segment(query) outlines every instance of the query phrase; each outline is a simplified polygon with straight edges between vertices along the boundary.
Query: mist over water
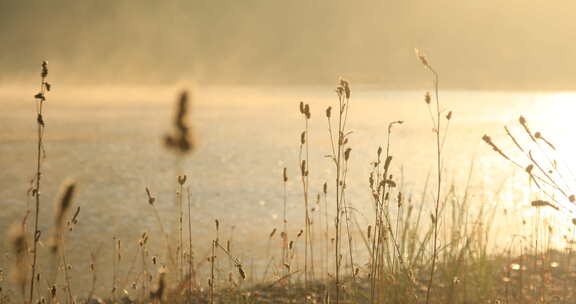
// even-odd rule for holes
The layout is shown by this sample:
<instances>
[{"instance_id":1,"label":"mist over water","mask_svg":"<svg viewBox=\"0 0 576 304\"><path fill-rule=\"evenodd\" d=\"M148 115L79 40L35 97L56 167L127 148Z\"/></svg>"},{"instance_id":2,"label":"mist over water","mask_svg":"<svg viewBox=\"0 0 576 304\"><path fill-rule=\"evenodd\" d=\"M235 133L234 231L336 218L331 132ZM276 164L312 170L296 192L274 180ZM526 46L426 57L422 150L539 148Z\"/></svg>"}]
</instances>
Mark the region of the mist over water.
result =
<instances>
[{"instance_id":1,"label":"mist over water","mask_svg":"<svg viewBox=\"0 0 576 304\"><path fill-rule=\"evenodd\" d=\"M355 83L373 84L389 88L421 88L429 85L429 80L413 57L414 47L423 48L440 72L442 88L475 89L527 89L534 90L573 89L576 77L570 67L576 65L576 47L564 34L576 31L572 13L576 8L572 1L558 0L552 4L539 0L484 1L420 0L394 1L290 1L236 0L105 1L91 0L83 1L60 0L56 1L1 1L0 6L0 44L10 50L0 53L0 79L4 83L33 82L38 62L45 59L50 60L53 82L61 84L64 80L91 85L95 83L118 84L159 84L171 85L180 80L195 80L201 83L224 84L302 84L329 85L341 74Z\"/></svg>"}]
</instances>

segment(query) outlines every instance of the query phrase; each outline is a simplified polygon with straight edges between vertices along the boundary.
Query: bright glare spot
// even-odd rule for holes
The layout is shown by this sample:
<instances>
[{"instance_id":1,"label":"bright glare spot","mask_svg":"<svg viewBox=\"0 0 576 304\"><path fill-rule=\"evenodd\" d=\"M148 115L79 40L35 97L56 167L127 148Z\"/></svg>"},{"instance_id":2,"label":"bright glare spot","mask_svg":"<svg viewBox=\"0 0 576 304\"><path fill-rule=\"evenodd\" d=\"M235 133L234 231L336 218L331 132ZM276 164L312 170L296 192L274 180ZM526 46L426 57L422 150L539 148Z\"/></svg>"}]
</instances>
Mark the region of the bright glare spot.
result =
<instances>
[{"instance_id":1,"label":"bright glare spot","mask_svg":"<svg viewBox=\"0 0 576 304\"><path fill-rule=\"evenodd\" d=\"M266 204L266 202L262 200L260 201L259 202L260 207L261 206L265 206Z\"/></svg>"},{"instance_id":2,"label":"bright glare spot","mask_svg":"<svg viewBox=\"0 0 576 304\"><path fill-rule=\"evenodd\" d=\"M559 263L557 262L553 262L549 265L553 268L555 268L559 266Z\"/></svg>"},{"instance_id":3,"label":"bright glare spot","mask_svg":"<svg viewBox=\"0 0 576 304\"><path fill-rule=\"evenodd\" d=\"M521 266L519 264L515 263L513 264L510 265L510 266L512 270L520 270Z\"/></svg>"}]
</instances>

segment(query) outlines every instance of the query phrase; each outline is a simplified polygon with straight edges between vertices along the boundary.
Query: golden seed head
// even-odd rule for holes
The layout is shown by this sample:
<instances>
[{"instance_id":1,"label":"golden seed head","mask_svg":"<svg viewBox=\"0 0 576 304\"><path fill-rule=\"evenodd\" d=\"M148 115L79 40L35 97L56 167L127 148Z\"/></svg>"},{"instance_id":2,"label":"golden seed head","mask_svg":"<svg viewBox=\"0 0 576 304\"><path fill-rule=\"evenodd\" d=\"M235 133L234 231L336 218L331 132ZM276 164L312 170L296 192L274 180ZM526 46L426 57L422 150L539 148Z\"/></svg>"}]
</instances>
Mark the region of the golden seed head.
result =
<instances>
[{"instance_id":1,"label":"golden seed head","mask_svg":"<svg viewBox=\"0 0 576 304\"><path fill-rule=\"evenodd\" d=\"M243 280L247 279L246 278L246 275L244 270L243 269L241 264L238 264L237 266L239 273Z\"/></svg>"},{"instance_id":2,"label":"golden seed head","mask_svg":"<svg viewBox=\"0 0 576 304\"><path fill-rule=\"evenodd\" d=\"M371 225L368 225L367 234L368 239L372 238L371 237L371 233L372 227Z\"/></svg>"},{"instance_id":3,"label":"golden seed head","mask_svg":"<svg viewBox=\"0 0 576 304\"><path fill-rule=\"evenodd\" d=\"M417 48L415 48L415 53L417 57L425 67L430 68L430 66L429 62L427 58L423 52Z\"/></svg>"},{"instance_id":4,"label":"golden seed head","mask_svg":"<svg viewBox=\"0 0 576 304\"><path fill-rule=\"evenodd\" d=\"M349 99L351 94L350 86L348 81L342 78L340 78L339 83L340 87L342 88L345 95L346 99Z\"/></svg>"},{"instance_id":5,"label":"golden seed head","mask_svg":"<svg viewBox=\"0 0 576 304\"><path fill-rule=\"evenodd\" d=\"M155 201L155 197L153 197L148 187L145 188L148 199L148 203L151 205L153 205Z\"/></svg>"},{"instance_id":6,"label":"golden seed head","mask_svg":"<svg viewBox=\"0 0 576 304\"><path fill-rule=\"evenodd\" d=\"M351 148L347 148L345 151L344 156L344 157L347 162L350 156Z\"/></svg>"},{"instance_id":7,"label":"golden seed head","mask_svg":"<svg viewBox=\"0 0 576 304\"><path fill-rule=\"evenodd\" d=\"M536 207L541 207L549 205L549 202L542 200L535 200L531 202L531 206Z\"/></svg>"},{"instance_id":8,"label":"golden seed head","mask_svg":"<svg viewBox=\"0 0 576 304\"><path fill-rule=\"evenodd\" d=\"M47 61L43 61L41 67L41 76L42 78L46 78L48 74L48 63Z\"/></svg>"},{"instance_id":9,"label":"golden seed head","mask_svg":"<svg viewBox=\"0 0 576 304\"><path fill-rule=\"evenodd\" d=\"M72 181L68 181L63 184L60 196L60 199L56 201L55 216L55 225L56 229L55 234L51 248L54 253L58 248L60 241L62 230L64 226L64 218L72 203L72 200L75 192L76 184Z\"/></svg>"},{"instance_id":10,"label":"golden seed head","mask_svg":"<svg viewBox=\"0 0 576 304\"><path fill-rule=\"evenodd\" d=\"M181 185L183 185L186 181L187 180L187 176L185 175L181 175L183 176L178 176L178 183Z\"/></svg>"},{"instance_id":11,"label":"golden seed head","mask_svg":"<svg viewBox=\"0 0 576 304\"><path fill-rule=\"evenodd\" d=\"M519 122L521 125L525 125L526 123L526 119L522 116L519 117Z\"/></svg>"}]
</instances>

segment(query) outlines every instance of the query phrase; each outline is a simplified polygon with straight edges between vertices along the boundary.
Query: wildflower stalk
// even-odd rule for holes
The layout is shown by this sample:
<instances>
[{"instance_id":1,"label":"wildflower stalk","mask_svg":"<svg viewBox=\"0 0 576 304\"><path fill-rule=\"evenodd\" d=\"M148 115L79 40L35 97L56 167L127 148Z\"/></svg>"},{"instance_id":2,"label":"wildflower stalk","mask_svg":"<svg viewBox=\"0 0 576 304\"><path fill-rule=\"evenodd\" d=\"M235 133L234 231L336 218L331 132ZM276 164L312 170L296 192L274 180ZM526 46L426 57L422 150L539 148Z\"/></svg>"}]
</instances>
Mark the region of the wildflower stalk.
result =
<instances>
[{"instance_id":1,"label":"wildflower stalk","mask_svg":"<svg viewBox=\"0 0 576 304\"><path fill-rule=\"evenodd\" d=\"M435 123L435 138L436 144L437 178L436 199L433 213L431 217L433 222L433 240L432 263L430 271L430 275L426 293L426 303L430 303L430 296L433 285L434 275L436 268L436 264L438 256L438 234L441 187L442 177L441 158L442 154L441 153L445 138L441 140L441 112L439 100L438 85L439 79L438 74L428 61L425 55L416 50L416 54L421 63L433 74L434 93L434 97L436 105L436 118L432 117L433 123ZM429 105L430 103L430 98L427 93L425 102ZM449 121L452 115L451 112L446 117Z\"/></svg>"},{"instance_id":2,"label":"wildflower stalk","mask_svg":"<svg viewBox=\"0 0 576 304\"><path fill-rule=\"evenodd\" d=\"M336 297L335 302L339 304L340 298L340 290L341 246L341 234L340 230L341 226L341 214L343 206L343 200L344 182L342 158L344 157L345 147L347 140L345 133L345 129L347 118L351 91L348 81L340 79L336 91L338 98L338 128L336 146L334 142L331 120L331 107L326 109L326 118L327 116L332 152L331 157L335 164L336 168L336 194L335 245L335 275Z\"/></svg>"},{"instance_id":3,"label":"wildflower stalk","mask_svg":"<svg viewBox=\"0 0 576 304\"><path fill-rule=\"evenodd\" d=\"M313 256L311 242L310 227L311 221L309 213L309 147L308 145L309 121L311 114L309 105L302 102L300 102L300 111L305 120L305 130L301 133L299 158L301 170L301 179L303 190L305 209L305 229L304 233L305 239L305 253L304 270L305 286L307 286L309 278L310 272L308 268L309 260L313 261ZM313 262L311 262L309 266L313 267ZM305 157L303 160L303 152Z\"/></svg>"},{"instance_id":4,"label":"wildflower stalk","mask_svg":"<svg viewBox=\"0 0 576 304\"><path fill-rule=\"evenodd\" d=\"M50 91L51 85L46 80L48 73L47 61L43 61L41 67L41 81L40 92L34 96L37 101L36 107L37 111L37 155L36 164L35 185L33 190L33 194L35 198L34 225L32 260L29 297L29 303L33 303L34 293L34 287L37 263L37 255L38 243L41 232L38 230L40 207L40 193L42 161L45 156L44 152L43 139L45 124L42 114L43 104L46 99L46 93Z\"/></svg>"}]
</instances>

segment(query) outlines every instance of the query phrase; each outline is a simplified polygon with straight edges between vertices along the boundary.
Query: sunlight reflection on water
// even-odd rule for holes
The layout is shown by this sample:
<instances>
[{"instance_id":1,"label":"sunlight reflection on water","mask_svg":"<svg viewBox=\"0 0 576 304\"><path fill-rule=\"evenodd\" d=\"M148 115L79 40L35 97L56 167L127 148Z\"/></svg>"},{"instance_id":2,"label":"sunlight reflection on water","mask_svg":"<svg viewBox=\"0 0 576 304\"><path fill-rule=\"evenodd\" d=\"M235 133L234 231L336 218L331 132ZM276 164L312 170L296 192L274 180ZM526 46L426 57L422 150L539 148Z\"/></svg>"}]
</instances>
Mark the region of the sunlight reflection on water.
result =
<instances>
[{"instance_id":1,"label":"sunlight reflection on water","mask_svg":"<svg viewBox=\"0 0 576 304\"><path fill-rule=\"evenodd\" d=\"M201 146L184 164L184 170L189 176L193 201L194 241L202 255L213 237L213 220L218 218L243 259L265 260L266 237L273 227L281 227L282 201L281 169L288 166L288 219L292 235L299 230L303 222L302 192L296 179L298 142L303 125L298 112L298 101L303 100L312 107L310 167L312 193L319 192L324 181L332 181L334 168L324 156L330 152L324 109L336 102L332 87L270 87L264 88L210 87L197 92L194 107L193 121ZM114 235L126 240L131 249L143 230L158 232L158 225L146 203L144 187L148 186L157 194L159 211L170 227L176 220L173 201L174 178L173 157L160 146L160 138L169 126L175 93L131 95L127 103L116 90L109 94L101 91L86 101L73 94L59 93L50 100L46 108L47 159L45 165L43 223L50 223L52 200L61 181L70 175L79 181L78 203L82 206L81 223L70 236L72 245L71 261L82 265L88 263L88 251L106 247ZM493 245L501 249L509 243L512 234L531 233L535 227L527 222L538 213L528 204L541 196L520 169L515 169L482 142L481 135L488 134L507 152L515 149L503 130L504 124L520 134L516 120L524 114L533 130L538 130L557 146L564 164L573 168L576 147L571 126L576 105L576 95L572 93L533 93L450 91L440 93L443 107L454 112L444 153L445 183L453 186L460 196L464 193L469 172L474 165L469 190L471 208L497 208L491 228ZM390 91L362 86L353 88L350 119L352 155L348 189L351 202L359 211L360 227L366 227L372 209L368 187L369 164L375 157L377 148L385 143L386 127L389 121L404 120L404 124L393 131L391 144L394 174L402 178L405 191L411 195L414 202L419 202L426 177L434 172L434 144L431 124L423 99L424 91ZM10 99L1 98L0 127L0 194L3 211L0 215L0 232L25 212L28 181L33 172L34 109L28 93L9 92ZM541 209L540 213L554 228L553 240L560 245L572 217ZM100 263L105 264L111 253L104 249ZM151 243L159 244L160 240L151 237ZM87 276L84 272L77 270L77 276Z\"/></svg>"}]
</instances>

